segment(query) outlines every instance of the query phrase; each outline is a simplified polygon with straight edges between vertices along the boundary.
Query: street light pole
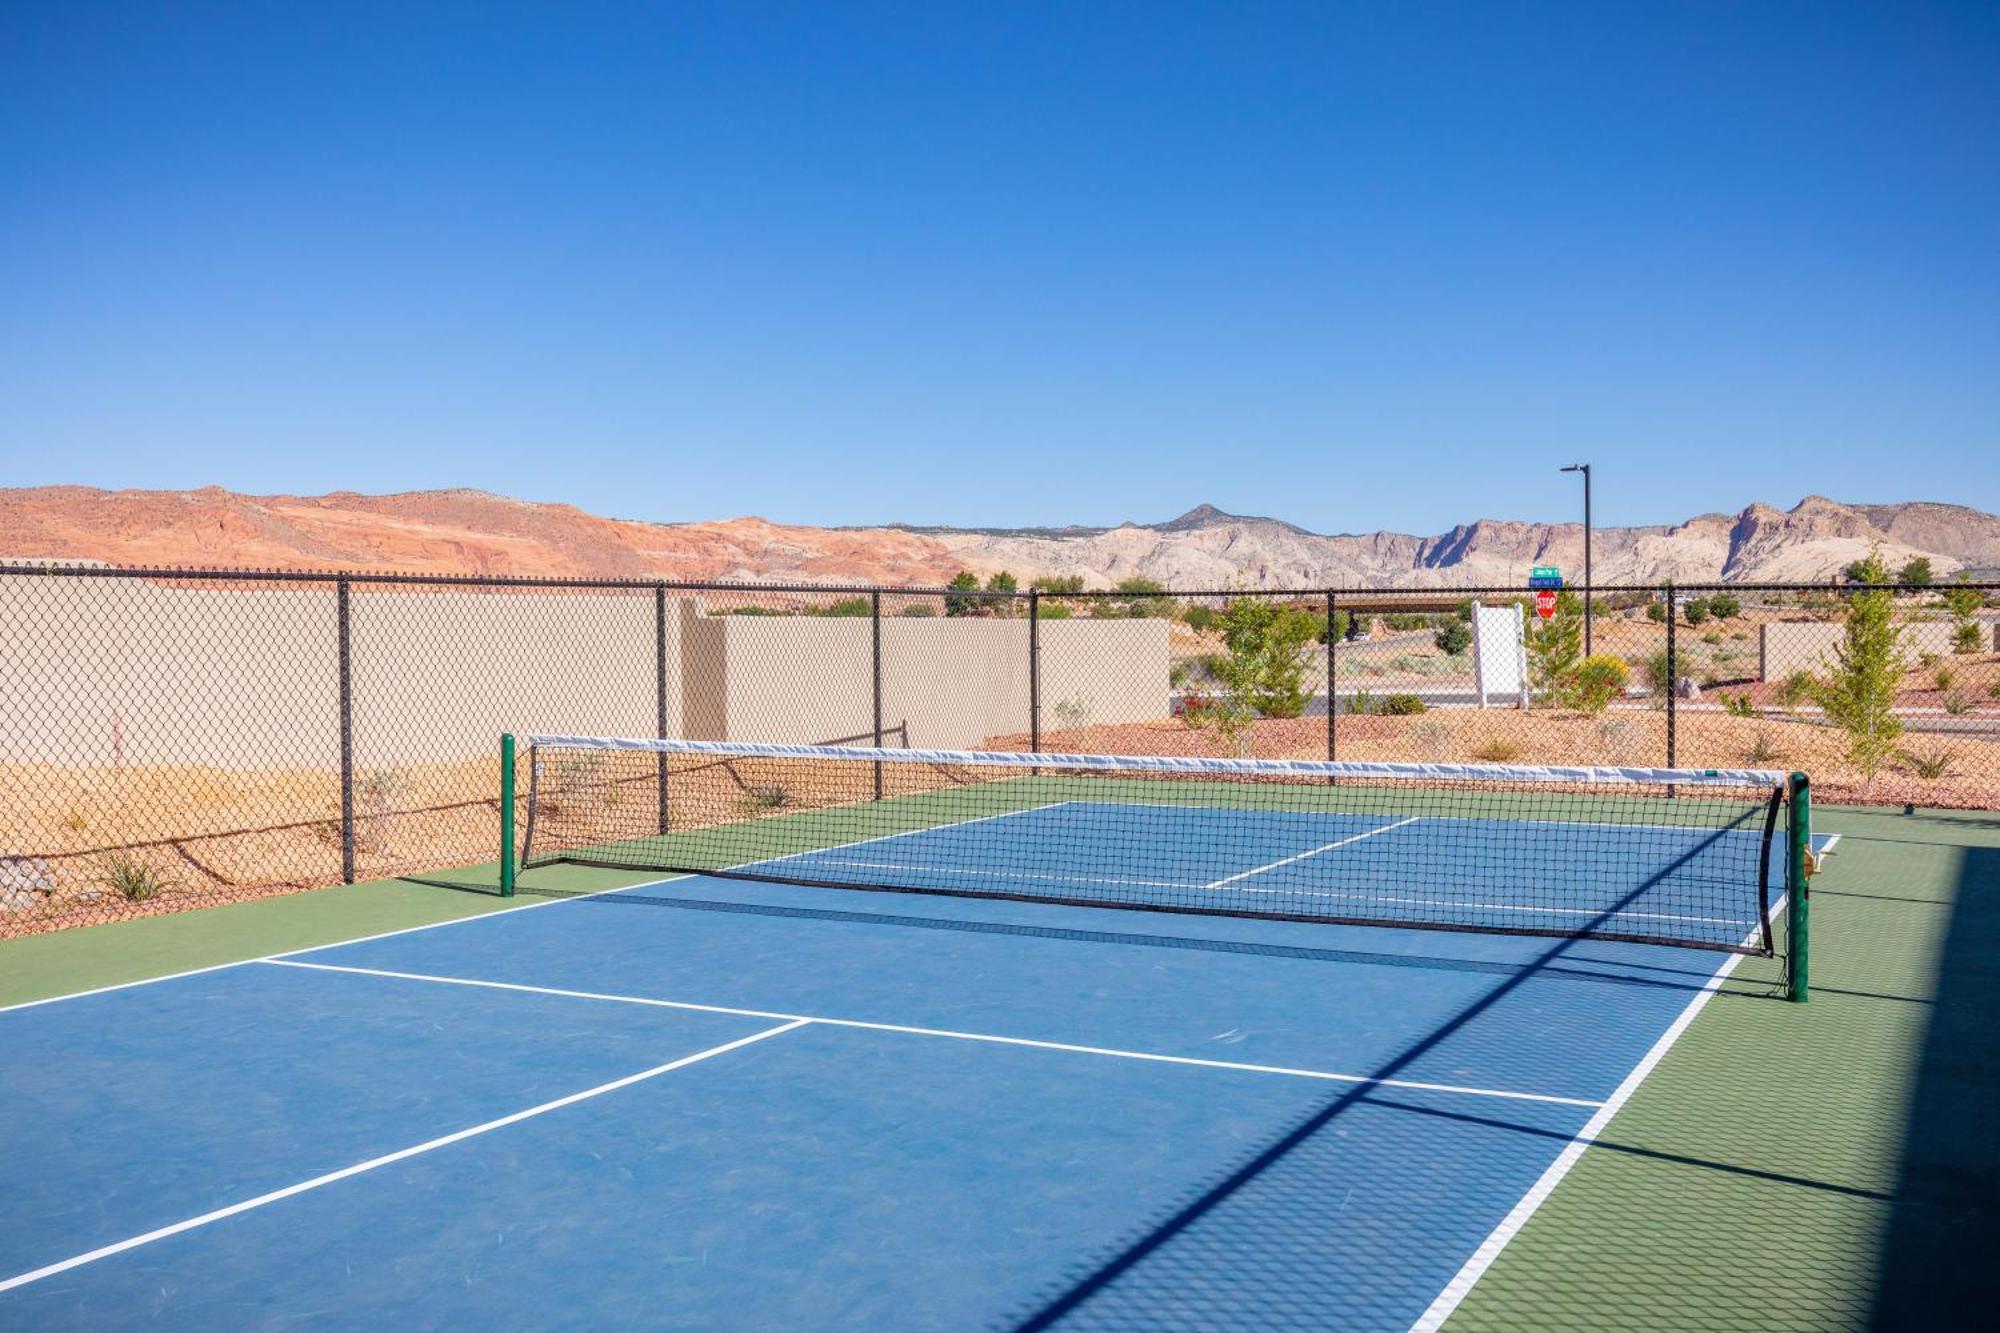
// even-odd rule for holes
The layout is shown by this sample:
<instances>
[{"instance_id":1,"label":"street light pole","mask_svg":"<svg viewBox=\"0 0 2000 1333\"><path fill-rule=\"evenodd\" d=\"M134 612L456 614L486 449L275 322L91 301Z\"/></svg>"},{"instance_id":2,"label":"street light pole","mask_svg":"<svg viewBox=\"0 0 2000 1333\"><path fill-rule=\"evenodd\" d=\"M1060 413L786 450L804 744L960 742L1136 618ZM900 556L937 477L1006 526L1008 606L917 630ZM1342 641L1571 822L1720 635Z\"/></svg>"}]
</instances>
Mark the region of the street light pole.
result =
<instances>
[{"instance_id":1,"label":"street light pole","mask_svg":"<svg viewBox=\"0 0 2000 1333\"><path fill-rule=\"evenodd\" d=\"M1561 468L1562 472L1581 472L1583 481L1584 495L1584 647L1586 657L1592 653L1592 527L1591 504L1591 464L1574 464Z\"/></svg>"}]
</instances>

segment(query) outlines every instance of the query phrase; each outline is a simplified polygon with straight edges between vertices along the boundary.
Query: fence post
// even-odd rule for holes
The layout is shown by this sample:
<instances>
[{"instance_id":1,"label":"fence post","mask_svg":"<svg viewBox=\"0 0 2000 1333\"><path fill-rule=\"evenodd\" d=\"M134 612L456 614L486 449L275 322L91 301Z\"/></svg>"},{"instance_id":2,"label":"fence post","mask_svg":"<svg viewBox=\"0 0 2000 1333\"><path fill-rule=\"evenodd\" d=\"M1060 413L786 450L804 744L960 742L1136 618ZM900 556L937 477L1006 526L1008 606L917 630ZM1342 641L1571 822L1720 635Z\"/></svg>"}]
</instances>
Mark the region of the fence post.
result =
<instances>
[{"instance_id":1,"label":"fence post","mask_svg":"<svg viewBox=\"0 0 2000 1333\"><path fill-rule=\"evenodd\" d=\"M668 699L667 622L667 598L664 582L654 587L655 651L656 737L663 740L669 737ZM657 824L659 833L665 835L669 830L668 781L668 756L663 752L656 755Z\"/></svg>"},{"instance_id":2,"label":"fence post","mask_svg":"<svg viewBox=\"0 0 2000 1333\"><path fill-rule=\"evenodd\" d=\"M1790 813L1787 830L1787 978L1789 999L1804 1003L1809 997L1809 899L1811 800L1809 778L1803 773L1796 772L1790 775Z\"/></svg>"},{"instance_id":3,"label":"fence post","mask_svg":"<svg viewBox=\"0 0 2000 1333\"><path fill-rule=\"evenodd\" d=\"M512 733L504 733L501 738L500 805L500 831L501 841L499 871L501 897L515 896L517 870L515 857L516 741Z\"/></svg>"},{"instance_id":4,"label":"fence post","mask_svg":"<svg viewBox=\"0 0 2000 1333\"><path fill-rule=\"evenodd\" d=\"M1666 768L1676 768L1677 744L1677 703L1679 671L1676 640L1677 607L1674 584L1670 581L1665 586L1667 638L1667 679L1664 685L1666 692Z\"/></svg>"},{"instance_id":5,"label":"fence post","mask_svg":"<svg viewBox=\"0 0 2000 1333\"><path fill-rule=\"evenodd\" d=\"M1326 649L1325 653L1326 757L1329 762L1336 761L1336 722L1335 683L1337 659L1336 603L1335 592L1330 588L1325 591ZM1329 775L1328 785L1334 785L1335 779Z\"/></svg>"},{"instance_id":6,"label":"fence post","mask_svg":"<svg viewBox=\"0 0 2000 1333\"><path fill-rule=\"evenodd\" d=\"M345 576L337 579L338 693L340 740L340 763L342 878L344 883L355 883L355 824L354 795L350 580Z\"/></svg>"},{"instance_id":7,"label":"fence post","mask_svg":"<svg viewBox=\"0 0 2000 1333\"><path fill-rule=\"evenodd\" d=\"M1028 595L1030 750L1035 753L1040 753L1041 708L1040 699L1039 618L1039 591L1031 587Z\"/></svg>"},{"instance_id":8,"label":"fence post","mask_svg":"<svg viewBox=\"0 0 2000 1333\"><path fill-rule=\"evenodd\" d=\"M878 750L884 743L883 724L883 653L881 607L881 593L879 588L870 592L872 679L872 716L873 744ZM877 800L882 799L884 792L884 765L878 758L873 765L874 795Z\"/></svg>"}]
</instances>

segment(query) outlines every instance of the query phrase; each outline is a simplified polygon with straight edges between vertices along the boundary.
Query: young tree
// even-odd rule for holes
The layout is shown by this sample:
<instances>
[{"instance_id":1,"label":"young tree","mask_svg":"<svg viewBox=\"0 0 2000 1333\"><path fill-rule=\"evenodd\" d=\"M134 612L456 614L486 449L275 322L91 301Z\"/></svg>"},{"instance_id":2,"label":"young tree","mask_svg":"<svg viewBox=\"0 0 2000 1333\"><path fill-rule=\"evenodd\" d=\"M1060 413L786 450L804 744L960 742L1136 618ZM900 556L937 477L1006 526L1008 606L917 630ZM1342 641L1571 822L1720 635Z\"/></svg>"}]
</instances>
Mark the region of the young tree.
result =
<instances>
[{"instance_id":1,"label":"young tree","mask_svg":"<svg viewBox=\"0 0 2000 1333\"><path fill-rule=\"evenodd\" d=\"M1556 615L1545 621L1535 617L1527 634L1531 687L1544 702L1560 706L1566 701L1582 656L1582 600L1571 590L1558 593Z\"/></svg>"},{"instance_id":2,"label":"young tree","mask_svg":"<svg viewBox=\"0 0 2000 1333\"><path fill-rule=\"evenodd\" d=\"M1925 556L1915 556L1906 562L1898 572L1897 582L1916 587L1927 587L1932 584L1934 576L1930 560Z\"/></svg>"},{"instance_id":3,"label":"young tree","mask_svg":"<svg viewBox=\"0 0 2000 1333\"><path fill-rule=\"evenodd\" d=\"M980 615L982 607L982 599L976 597L947 595L944 599L945 615L949 617L968 617ZM979 580L971 571L962 569L946 584L949 589L962 593L975 592L980 588Z\"/></svg>"},{"instance_id":4,"label":"young tree","mask_svg":"<svg viewBox=\"0 0 2000 1333\"><path fill-rule=\"evenodd\" d=\"M1982 647L1982 638L1977 618L1982 601L1981 593L1976 589L1962 585L1966 575L1960 574L1960 585L1949 586L1943 594L1943 599L1954 620L1953 648L1955 652L1963 654L1979 653Z\"/></svg>"},{"instance_id":5,"label":"young tree","mask_svg":"<svg viewBox=\"0 0 2000 1333\"><path fill-rule=\"evenodd\" d=\"M1835 646L1826 676L1813 682L1811 694L1828 717L1848 734L1850 760L1864 773L1866 790L1884 761L1893 753L1903 725L1892 713L1899 685L1910 663L1903 647L1903 629L1894 623L1888 572L1876 553L1857 564L1858 582L1870 589L1849 595L1842 641Z\"/></svg>"},{"instance_id":6,"label":"young tree","mask_svg":"<svg viewBox=\"0 0 2000 1333\"><path fill-rule=\"evenodd\" d=\"M1226 692L1241 698L1253 711L1266 717L1289 718L1302 715L1306 698L1303 680L1310 646L1322 631L1320 619L1299 608L1281 605L1268 598L1237 598L1224 613L1219 626L1228 655L1222 660Z\"/></svg>"}]
</instances>

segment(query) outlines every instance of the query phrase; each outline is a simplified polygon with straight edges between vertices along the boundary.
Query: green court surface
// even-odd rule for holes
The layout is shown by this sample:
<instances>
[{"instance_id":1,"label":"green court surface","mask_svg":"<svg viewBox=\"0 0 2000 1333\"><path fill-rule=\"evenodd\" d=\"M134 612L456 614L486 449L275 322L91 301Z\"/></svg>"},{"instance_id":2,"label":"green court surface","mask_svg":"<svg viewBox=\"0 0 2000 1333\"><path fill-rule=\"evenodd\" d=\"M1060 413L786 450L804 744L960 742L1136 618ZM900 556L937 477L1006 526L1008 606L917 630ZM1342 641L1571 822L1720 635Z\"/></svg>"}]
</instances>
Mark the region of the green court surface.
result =
<instances>
[{"instance_id":1,"label":"green court surface","mask_svg":"<svg viewBox=\"0 0 2000 1333\"><path fill-rule=\"evenodd\" d=\"M2000 1165L1991 1125L2000 1104L2000 815L1819 808L1815 831L1845 836L1813 884L1813 993L1803 1007L1771 998L1782 960L1747 958L1582 1157L1498 1253L1446 1326L1451 1329L1979 1327L1992 1310ZM485 891L386 880L0 943L0 1004L13 1004L466 916L558 901L532 892L510 902ZM555 892L608 888L648 877L572 866L532 870L526 883ZM455 873L468 887L493 881L490 865Z\"/></svg>"}]
</instances>

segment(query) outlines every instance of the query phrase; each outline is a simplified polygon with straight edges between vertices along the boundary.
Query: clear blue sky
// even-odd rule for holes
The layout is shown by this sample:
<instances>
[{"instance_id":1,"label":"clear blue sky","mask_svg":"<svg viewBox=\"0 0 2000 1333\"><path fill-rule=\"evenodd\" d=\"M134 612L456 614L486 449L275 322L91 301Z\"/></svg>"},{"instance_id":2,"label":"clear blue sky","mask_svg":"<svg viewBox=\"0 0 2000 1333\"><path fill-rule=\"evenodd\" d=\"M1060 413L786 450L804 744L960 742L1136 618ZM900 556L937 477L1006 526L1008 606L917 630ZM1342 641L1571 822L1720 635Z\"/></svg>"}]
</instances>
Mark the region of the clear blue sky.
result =
<instances>
[{"instance_id":1,"label":"clear blue sky","mask_svg":"<svg viewBox=\"0 0 2000 1333\"><path fill-rule=\"evenodd\" d=\"M661 521L752 513L802 522L1093 523L1166 518L1202 500L1328 530L1436 530L1473 517L1559 518L1575 512L1572 456L1598 464L1600 522L1652 522L1817 491L1852 500L1945 499L2000 510L2000 5L1775 3L1688 5L1168 4L120 5L12 0L0 22L0 483L368 492L465 485Z\"/></svg>"}]
</instances>

